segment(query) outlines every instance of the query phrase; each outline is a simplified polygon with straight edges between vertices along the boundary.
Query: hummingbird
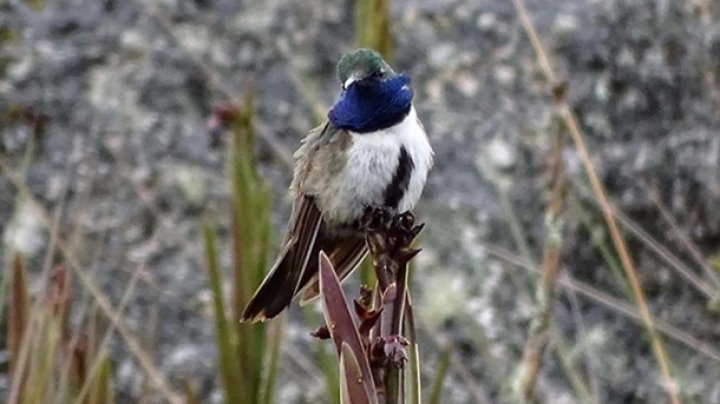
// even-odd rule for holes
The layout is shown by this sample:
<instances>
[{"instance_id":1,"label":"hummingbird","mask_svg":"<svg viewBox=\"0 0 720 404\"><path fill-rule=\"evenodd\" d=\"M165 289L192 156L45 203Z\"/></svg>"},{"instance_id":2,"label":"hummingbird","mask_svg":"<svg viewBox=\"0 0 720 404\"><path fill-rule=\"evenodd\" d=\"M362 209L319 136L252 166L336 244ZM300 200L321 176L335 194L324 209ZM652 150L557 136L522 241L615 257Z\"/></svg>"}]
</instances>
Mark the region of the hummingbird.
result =
<instances>
[{"instance_id":1,"label":"hummingbird","mask_svg":"<svg viewBox=\"0 0 720 404\"><path fill-rule=\"evenodd\" d=\"M294 176L290 188L293 205L287 233L280 253L273 266L243 311L240 321L247 322L263 321L275 317L290 305L295 296L301 295L301 305L319 295L318 268L319 252L324 251L330 259L340 280L345 279L363 260L368 251L361 219L368 208L378 208L394 215L412 210L418 201L433 163L434 154L423 126L413 106L413 93L410 76L406 73L396 73L377 51L363 48L344 54L338 62L336 70L341 90L324 123L310 131L295 154Z\"/></svg>"}]
</instances>

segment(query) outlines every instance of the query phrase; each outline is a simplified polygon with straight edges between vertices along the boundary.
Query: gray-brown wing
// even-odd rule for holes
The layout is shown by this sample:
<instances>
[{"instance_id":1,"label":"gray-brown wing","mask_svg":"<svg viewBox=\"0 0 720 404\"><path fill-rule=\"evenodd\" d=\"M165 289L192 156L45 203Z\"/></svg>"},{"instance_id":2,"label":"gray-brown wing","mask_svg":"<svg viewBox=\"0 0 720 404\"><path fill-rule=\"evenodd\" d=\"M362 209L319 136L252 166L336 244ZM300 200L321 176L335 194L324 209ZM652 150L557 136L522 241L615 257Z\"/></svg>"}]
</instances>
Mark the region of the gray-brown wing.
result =
<instances>
[{"instance_id":1,"label":"gray-brown wing","mask_svg":"<svg viewBox=\"0 0 720 404\"><path fill-rule=\"evenodd\" d=\"M317 260L317 252L316 239L322 227L322 216L316 197L311 193L312 187L306 187L306 181L316 181L323 165L333 154L330 145L334 142L344 142L340 145L345 145L350 136L327 122L312 130L303 140L301 146L295 154L296 162L293 181L290 188L291 193L295 200L288 231L283 248L274 265L244 310L241 320L254 322L274 317L288 306L295 295L317 271L316 265L307 265Z\"/></svg>"},{"instance_id":2,"label":"gray-brown wing","mask_svg":"<svg viewBox=\"0 0 720 404\"><path fill-rule=\"evenodd\" d=\"M305 194L314 195L325 190L333 176L338 174L345 168L346 156L342 151L348 149L352 143L351 135L347 131L337 128L327 121L325 124L314 129L303 141L301 146L295 154L296 162L293 180L290 190L294 197Z\"/></svg>"},{"instance_id":3,"label":"gray-brown wing","mask_svg":"<svg viewBox=\"0 0 720 404\"><path fill-rule=\"evenodd\" d=\"M316 205L313 196L302 196L296 201L293 211L290 228L282 251L272 268L243 311L241 321L254 322L272 318L288 307L299 288L315 245L315 241L322 222L322 216Z\"/></svg>"}]
</instances>

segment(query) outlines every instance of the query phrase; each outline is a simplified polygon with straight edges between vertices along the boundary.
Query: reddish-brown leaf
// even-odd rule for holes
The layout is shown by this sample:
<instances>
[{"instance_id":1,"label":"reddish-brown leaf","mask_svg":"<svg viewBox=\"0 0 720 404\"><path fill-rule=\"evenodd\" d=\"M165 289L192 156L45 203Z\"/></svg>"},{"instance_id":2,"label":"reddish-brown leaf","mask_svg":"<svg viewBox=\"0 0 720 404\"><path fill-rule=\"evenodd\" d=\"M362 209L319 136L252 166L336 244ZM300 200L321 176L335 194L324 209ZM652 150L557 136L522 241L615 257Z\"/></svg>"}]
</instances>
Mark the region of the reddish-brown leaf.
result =
<instances>
[{"instance_id":1,"label":"reddish-brown leaf","mask_svg":"<svg viewBox=\"0 0 720 404\"><path fill-rule=\"evenodd\" d=\"M337 355L341 355L343 343L348 346L357 360L357 364L360 371L360 381L369 397L376 402L377 398L370 368L358 331L354 323L346 298L331 262L324 252L320 252L319 267L319 281L322 299L323 310L326 323L336 346Z\"/></svg>"},{"instance_id":2,"label":"reddish-brown leaf","mask_svg":"<svg viewBox=\"0 0 720 404\"><path fill-rule=\"evenodd\" d=\"M365 384L360 366L360 360L358 360L349 344L342 342L340 352L340 369L339 371L341 404L369 404L377 402L376 396L369 396L369 391L374 390L374 386L365 386Z\"/></svg>"}]
</instances>

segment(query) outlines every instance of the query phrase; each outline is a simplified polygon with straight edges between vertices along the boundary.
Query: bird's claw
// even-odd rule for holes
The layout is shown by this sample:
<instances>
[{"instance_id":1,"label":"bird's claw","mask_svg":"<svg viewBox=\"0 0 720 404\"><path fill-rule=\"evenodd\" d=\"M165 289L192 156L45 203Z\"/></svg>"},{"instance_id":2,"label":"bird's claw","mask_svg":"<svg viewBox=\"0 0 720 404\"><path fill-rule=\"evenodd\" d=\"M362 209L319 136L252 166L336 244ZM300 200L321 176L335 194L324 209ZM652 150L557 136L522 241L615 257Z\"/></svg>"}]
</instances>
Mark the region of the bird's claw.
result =
<instances>
[{"instance_id":1,"label":"bird's claw","mask_svg":"<svg viewBox=\"0 0 720 404\"><path fill-rule=\"evenodd\" d=\"M392 209L384 206L368 206L365 210L364 214L361 220L361 225L364 230L368 232L375 232L388 230L393 226L395 219Z\"/></svg>"},{"instance_id":2,"label":"bird's claw","mask_svg":"<svg viewBox=\"0 0 720 404\"><path fill-rule=\"evenodd\" d=\"M413 229L415 222L415 218L412 212L408 211L400 214L394 217L393 222L393 228L401 232L411 233Z\"/></svg>"}]
</instances>

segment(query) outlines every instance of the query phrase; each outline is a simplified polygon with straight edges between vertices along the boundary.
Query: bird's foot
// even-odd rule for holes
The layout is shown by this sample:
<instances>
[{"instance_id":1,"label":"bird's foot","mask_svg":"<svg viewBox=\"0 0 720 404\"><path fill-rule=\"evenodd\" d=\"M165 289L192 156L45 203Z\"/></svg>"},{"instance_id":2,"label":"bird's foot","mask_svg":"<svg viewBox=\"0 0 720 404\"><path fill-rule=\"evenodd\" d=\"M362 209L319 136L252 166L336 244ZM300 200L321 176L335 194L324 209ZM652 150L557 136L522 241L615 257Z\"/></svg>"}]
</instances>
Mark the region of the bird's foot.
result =
<instances>
[{"instance_id":1,"label":"bird's foot","mask_svg":"<svg viewBox=\"0 0 720 404\"><path fill-rule=\"evenodd\" d=\"M394 225L396 218L392 209L385 206L368 206L365 211L361 220L361 228L367 232L374 232L387 231Z\"/></svg>"},{"instance_id":2,"label":"bird's foot","mask_svg":"<svg viewBox=\"0 0 720 404\"><path fill-rule=\"evenodd\" d=\"M365 210L364 214L360 222L360 228L367 233L382 233L392 239L392 244L408 246L423 228L425 224L416 225L414 214L410 211L398 214L393 209L383 206L368 206Z\"/></svg>"},{"instance_id":3,"label":"bird's foot","mask_svg":"<svg viewBox=\"0 0 720 404\"><path fill-rule=\"evenodd\" d=\"M413 228L415 223L415 219L414 215L411 211L407 211L397 215L393 218L392 229L399 232L410 233Z\"/></svg>"}]
</instances>

